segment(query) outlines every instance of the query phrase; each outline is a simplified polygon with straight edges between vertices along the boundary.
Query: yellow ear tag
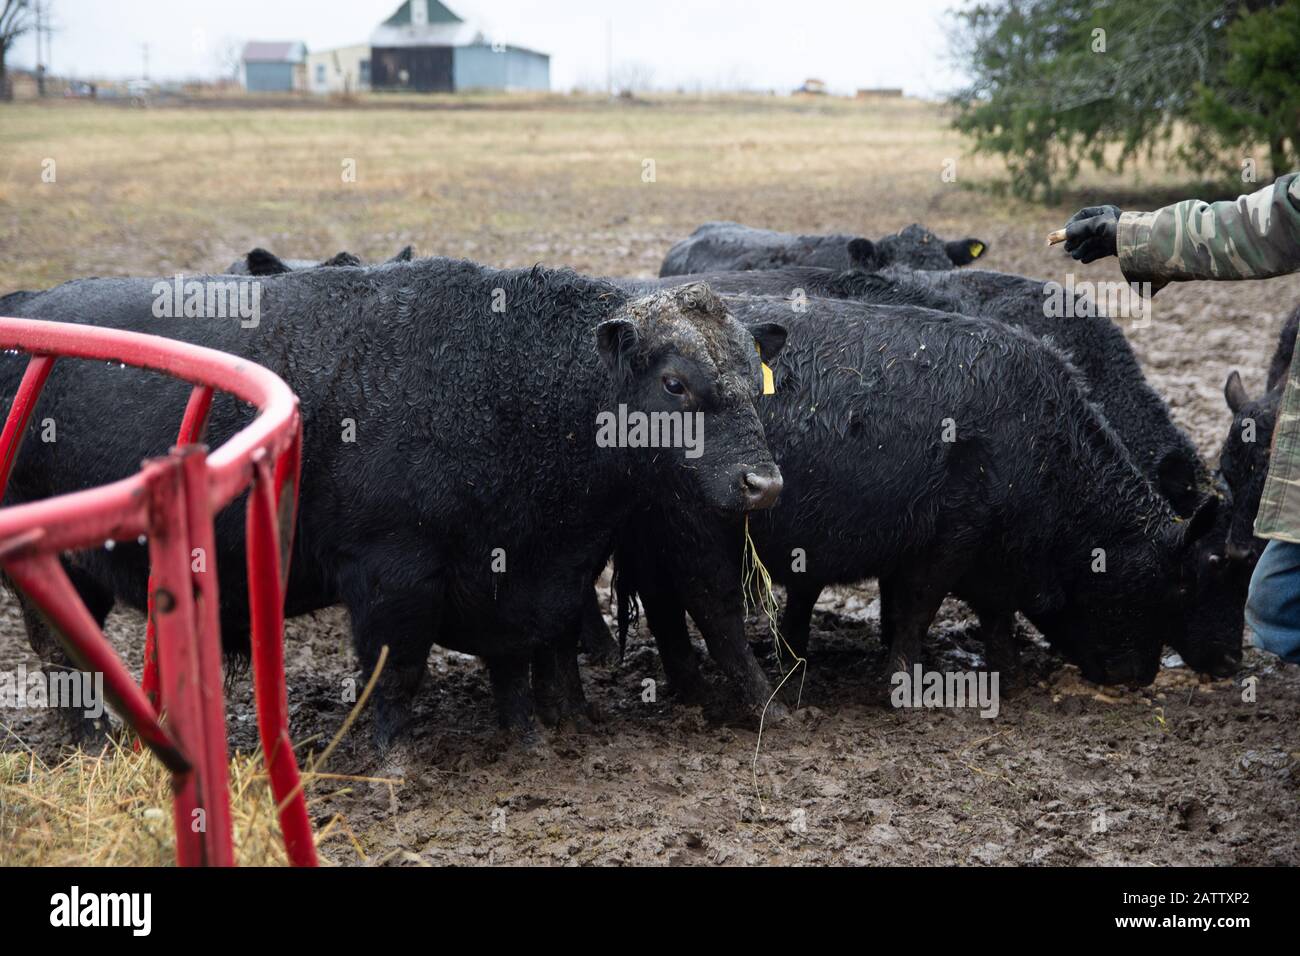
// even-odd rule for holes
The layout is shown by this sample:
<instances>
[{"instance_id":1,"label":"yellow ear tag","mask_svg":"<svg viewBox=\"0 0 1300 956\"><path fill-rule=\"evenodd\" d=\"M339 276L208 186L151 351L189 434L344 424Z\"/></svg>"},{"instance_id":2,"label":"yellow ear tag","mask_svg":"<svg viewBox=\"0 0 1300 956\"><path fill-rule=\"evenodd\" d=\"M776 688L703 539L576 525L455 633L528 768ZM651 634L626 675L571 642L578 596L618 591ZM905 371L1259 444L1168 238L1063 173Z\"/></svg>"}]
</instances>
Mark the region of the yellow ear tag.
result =
<instances>
[{"instance_id":1,"label":"yellow ear tag","mask_svg":"<svg viewBox=\"0 0 1300 956\"><path fill-rule=\"evenodd\" d=\"M755 342L756 350L760 356L760 362L762 373L762 379L763 383L762 390L762 395L771 395L775 393L774 380L773 372L767 364L761 360L761 347Z\"/></svg>"},{"instance_id":2,"label":"yellow ear tag","mask_svg":"<svg viewBox=\"0 0 1300 956\"><path fill-rule=\"evenodd\" d=\"M985 248L982 242L971 242L968 248L972 258L977 258L981 255Z\"/></svg>"}]
</instances>

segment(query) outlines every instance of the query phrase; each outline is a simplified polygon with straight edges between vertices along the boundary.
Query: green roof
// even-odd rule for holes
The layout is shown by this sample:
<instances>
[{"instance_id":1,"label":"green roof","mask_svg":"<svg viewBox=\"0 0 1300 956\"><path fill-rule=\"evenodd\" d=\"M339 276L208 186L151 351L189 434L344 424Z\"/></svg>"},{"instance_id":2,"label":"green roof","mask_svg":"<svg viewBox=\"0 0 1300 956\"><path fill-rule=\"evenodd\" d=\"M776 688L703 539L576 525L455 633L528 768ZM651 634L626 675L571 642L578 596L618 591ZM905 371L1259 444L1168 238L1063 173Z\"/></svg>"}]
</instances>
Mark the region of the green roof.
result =
<instances>
[{"instance_id":1,"label":"green roof","mask_svg":"<svg viewBox=\"0 0 1300 956\"><path fill-rule=\"evenodd\" d=\"M447 23L459 23L464 21L450 10L438 0L426 0L428 11L428 24ZM401 26L413 24L410 9L411 0L406 0L383 24L390 26Z\"/></svg>"}]
</instances>

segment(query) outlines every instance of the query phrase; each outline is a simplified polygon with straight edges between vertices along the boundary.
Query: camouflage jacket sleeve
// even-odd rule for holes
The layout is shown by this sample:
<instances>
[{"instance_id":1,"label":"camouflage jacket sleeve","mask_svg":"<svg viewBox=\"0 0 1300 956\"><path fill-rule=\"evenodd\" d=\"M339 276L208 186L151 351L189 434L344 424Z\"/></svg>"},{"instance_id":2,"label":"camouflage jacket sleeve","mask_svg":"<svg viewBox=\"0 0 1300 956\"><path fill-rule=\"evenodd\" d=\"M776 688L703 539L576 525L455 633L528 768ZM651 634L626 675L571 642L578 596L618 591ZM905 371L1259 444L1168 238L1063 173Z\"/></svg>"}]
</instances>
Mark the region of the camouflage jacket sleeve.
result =
<instances>
[{"instance_id":1,"label":"camouflage jacket sleeve","mask_svg":"<svg viewBox=\"0 0 1300 956\"><path fill-rule=\"evenodd\" d=\"M1211 204L1195 200L1182 201L1152 212L1123 212L1117 230L1117 252L1124 275L1131 282L1150 282L1156 289L1171 281L1206 279L1217 280L1264 278L1300 270L1300 173L1288 173L1264 189L1226 201Z\"/></svg>"}]
</instances>

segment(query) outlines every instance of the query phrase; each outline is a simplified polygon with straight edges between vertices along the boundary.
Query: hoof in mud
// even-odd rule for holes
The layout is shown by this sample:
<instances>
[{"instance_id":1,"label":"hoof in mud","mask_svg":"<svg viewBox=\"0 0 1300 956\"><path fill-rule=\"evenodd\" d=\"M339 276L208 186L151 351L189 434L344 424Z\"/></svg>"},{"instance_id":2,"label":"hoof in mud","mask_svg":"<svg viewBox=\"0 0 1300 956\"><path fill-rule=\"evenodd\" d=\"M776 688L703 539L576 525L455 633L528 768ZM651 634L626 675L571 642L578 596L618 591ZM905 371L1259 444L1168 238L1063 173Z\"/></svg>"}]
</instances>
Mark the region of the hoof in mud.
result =
<instances>
[{"instance_id":1,"label":"hoof in mud","mask_svg":"<svg viewBox=\"0 0 1300 956\"><path fill-rule=\"evenodd\" d=\"M564 732L576 731L582 733L590 733L594 731L594 724L602 722L604 718L603 712L594 704L583 701L575 701L567 705L553 701L538 701L535 707L535 717L546 728Z\"/></svg>"},{"instance_id":2,"label":"hoof in mud","mask_svg":"<svg viewBox=\"0 0 1300 956\"><path fill-rule=\"evenodd\" d=\"M669 680L668 691L677 703L687 706L704 706L713 697L712 688L702 675L697 674L691 678L685 679Z\"/></svg>"},{"instance_id":3,"label":"hoof in mud","mask_svg":"<svg viewBox=\"0 0 1300 956\"><path fill-rule=\"evenodd\" d=\"M406 726L405 722L394 724L389 721L376 721L373 730L373 738L376 749L381 756L385 757L401 745L403 738L403 732Z\"/></svg>"},{"instance_id":4,"label":"hoof in mud","mask_svg":"<svg viewBox=\"0 0 1300 956\"><path fill-rule=\"evenodd\" d=\"M397 699L381 697L376 701L373 726L373 738L380 755L385 755L403 739L412 719L412 708L410 699Z\"/></svg>"},{"instance_id":5,"label":"hoof in mud","mask_svg":"<svg viewBox=\"0 0 1300 956\"><path fill-rule=\"evenodd\" d=\"M787 725L792 722L792 714L791 709L778 699L773 699L765 707L761 705L754 710L755 720L761 719L764 729Z\"/></svg>"},{"instance_id":6,"label":"hoof in mud","mask_svg":"<svg viewBox=\"0 0 1300 956\"><path fill-rule=\"evenodd\" d=\"M408 768L418 764L407 741L400 741L393 744L381 755L378 766L372 776L390 781L404 781L408 775ZM376 786L389 786L392 784L384 783Z\"/></svg>"},{"instance_id":7,"label":"hoof in mud","mask_svg":"<svg viewBox=\"0 0 1300 956\"><path fill-rule=\"evenodd\" d=\"M531 720L526 723L514 723L510 725L500 727L496 735L496 741L499 747L504 750L518 750L528 752L535 752L541 750L544 742L544 737L535 723Z\"/></svg>"},{"instance_id":8,"label":"hoof in mud","mask_svg":"<svg viewBox=\"0 0 1300 956\"><path fill-rule=\"evenodd\" d=\"M107 716L96 719L88 718L78 714L68 718L66 723L69 745L87 754L98 754L106 747L111 746L115 743L124 744L129 739L125 728L115 728Z\"/></svg>"},{"instance_id":9,"label":"hoof in mud","mask_svg":"<svg viewBox=\"0 0 1300 956\"><path fill-rule=\"evenodd\" d=\"M557 733L586 735L595 733L597 726L584 714L568 714L558 722L555 728Z\"/></svg>"},{"instance_id":10,"label":"hoof in mud","mask_svg":"<svg viewBox=\"0 0 1300 956\"><path fill-rule=\"evenodd\" d=\"M544 726L550 728L557 727L562 720L560 707L556 702L539 701L535 704L535 713L538 720Z\"/></svg>"},{"instance_id":11,"label":"hoof in mud","mask_svg":"<svg viewBox=\"0 0 1300 956\"><path fill-rule=\"evenodd\" d=\"M891 664L880 673L869 683L870 692L867 700L887 709L896 709L893 700L897 685L894 679L894 675L905 669Z\"/></svg>"}]
</instances>

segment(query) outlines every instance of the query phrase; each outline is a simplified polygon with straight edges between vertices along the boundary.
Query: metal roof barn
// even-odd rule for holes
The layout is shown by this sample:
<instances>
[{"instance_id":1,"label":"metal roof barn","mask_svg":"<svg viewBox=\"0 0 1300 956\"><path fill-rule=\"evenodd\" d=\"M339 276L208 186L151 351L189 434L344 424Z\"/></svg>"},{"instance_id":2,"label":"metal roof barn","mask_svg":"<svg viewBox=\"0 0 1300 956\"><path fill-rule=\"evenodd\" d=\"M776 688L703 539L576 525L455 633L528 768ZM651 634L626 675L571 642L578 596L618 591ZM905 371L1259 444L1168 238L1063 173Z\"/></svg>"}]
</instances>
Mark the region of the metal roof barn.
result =
<instances>
[{"instance_id":1,"label":"metal roof barn","mask_svg":"<svg viewBox=\"0 0 1300 956\"><path fill-rule=\"evenodd\" d=\"M371 88L423 92L453 92L471 90L549 90L549 55L520 47L496 43L437 0L407 0L371 34L372 51L370 72Z\"/></svg>"},{"instance_id":2,"label":"metal roof barn","mask_svg":"<svg viewBox=\"0 0 1300 956\"><path fill-rule=\"evenodd\" d=\"M241 58L241 81L246 90L253 92L287 92L305 89L306 85L305 63L307 52L305 44L299 41L250 41L245 45Z\"/></svg>"}]
</instances>

